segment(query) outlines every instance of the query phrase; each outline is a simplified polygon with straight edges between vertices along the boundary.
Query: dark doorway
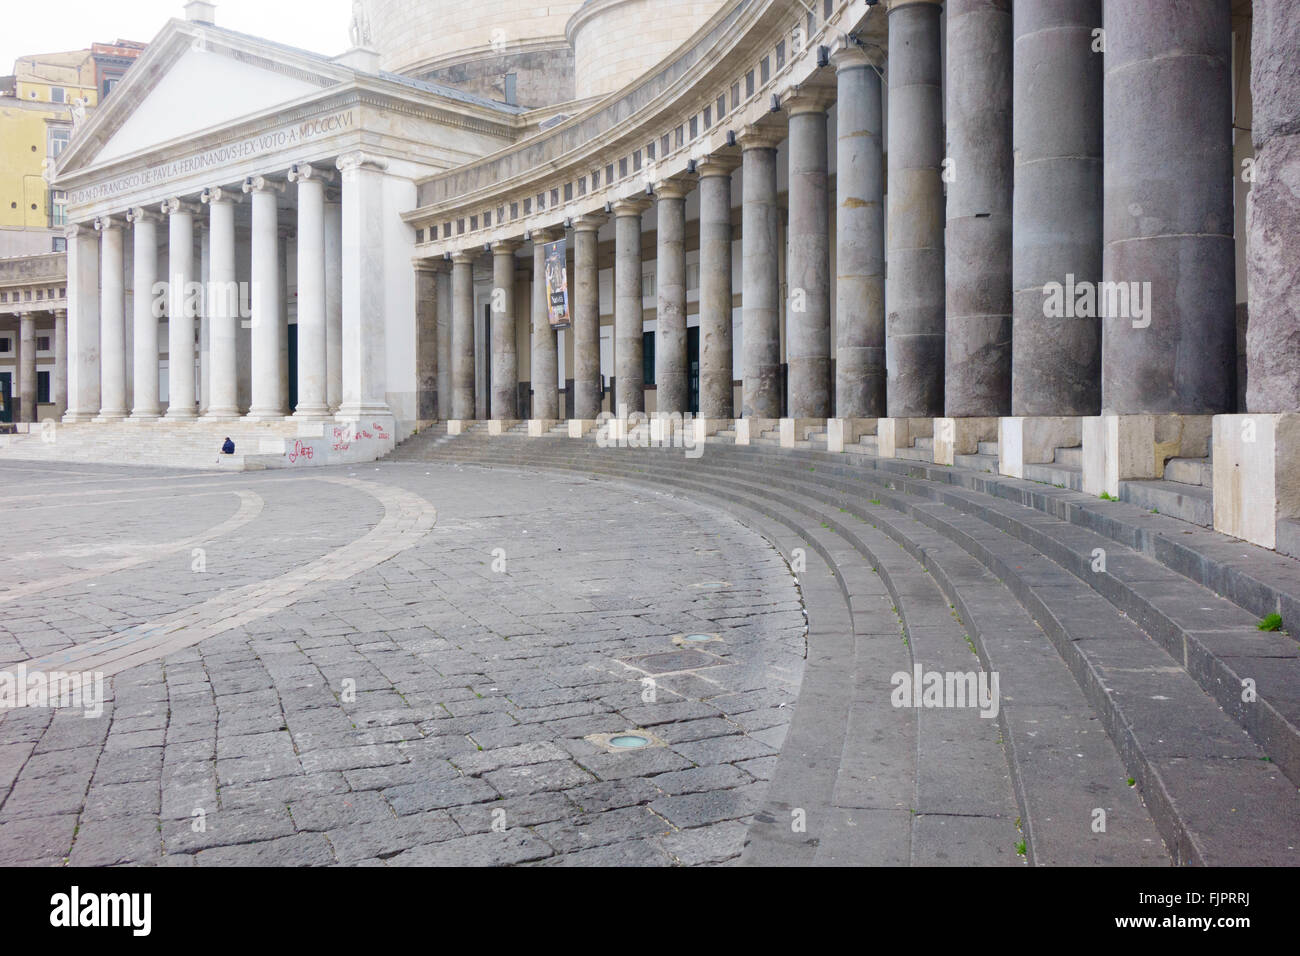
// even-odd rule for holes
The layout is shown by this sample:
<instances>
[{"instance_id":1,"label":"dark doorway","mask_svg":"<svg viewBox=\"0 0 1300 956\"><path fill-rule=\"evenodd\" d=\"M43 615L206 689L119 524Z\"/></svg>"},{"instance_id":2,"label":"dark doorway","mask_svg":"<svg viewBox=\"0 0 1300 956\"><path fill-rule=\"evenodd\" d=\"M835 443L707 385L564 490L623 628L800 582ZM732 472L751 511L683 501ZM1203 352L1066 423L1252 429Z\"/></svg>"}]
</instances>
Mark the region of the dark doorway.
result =
<instances>
[{"instance_id":1,"label":"dark doorway","mask_svg":"<svg viewBox=\"0 0 1300 956\"><path fill-rule=\"evenodd\" d=\"M483 332L481 340L484 344L483 350L486 358L484 362L485 401L485 419L492 419L492 391L493 387L492 378L492 317L491 304L484 305Z\"/></svg>"},{"instance_id":2,"label":"dark doorway","mask_svg":"<svg viewBox=\"0 0 1300 956\"><path fill-rule=\"evenodd\" d=\"M700 347L699 326L687 328L689 407L688 411L693 414L698 414L699 410L700 384Z\"/></svg>"},{"instance_id":3,"label":"dark doorway","mask_svg":"<svg viewBox=\"0 0 1300 956\"><path fill-rule=\"evenodd\" d=\"M288 331L287 341L288 363L287 375L288 379L288 401L290 412L296 410L298 402L298 326L295 322L287 325Z\"/></svg>"},{"instance_id":4,"label":"dark doorway","mask_svg":"<svg viewBox=\"0 0 1300 956\"><path fill-rule=\"evenodd\" d=\"M0 422L9 423L14 421L13 410L12 381L11 372L0 372Z\"/></svg>"}]
</instances>

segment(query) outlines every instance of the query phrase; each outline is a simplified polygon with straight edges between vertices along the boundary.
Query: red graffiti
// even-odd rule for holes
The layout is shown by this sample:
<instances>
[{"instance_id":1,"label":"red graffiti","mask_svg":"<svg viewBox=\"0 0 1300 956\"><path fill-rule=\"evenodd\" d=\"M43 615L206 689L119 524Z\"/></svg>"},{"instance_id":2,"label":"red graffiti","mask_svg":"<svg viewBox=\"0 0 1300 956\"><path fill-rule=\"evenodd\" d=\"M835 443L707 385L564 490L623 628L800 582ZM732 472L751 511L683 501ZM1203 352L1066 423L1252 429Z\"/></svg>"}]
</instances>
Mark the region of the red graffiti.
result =
<instances>
[{"instance_id":1,"label":"red graffiti","mask_svg":"<svg viewBox=\"0 0 1300 956\"><path fill-rule=\"evenodd\" d=\"M377 422L372 422L372 426L375 430L379 439L385 440L389 439L389 435L385 430L382 424Z\"/></svg>"},{"instance_id":2,"label":"red graffiti","mask_svg":"<svg viewBox=\"0 0 1300 956\"><path fill-rule=\"evenodd\" d=\"M298 458L304 458L311 460L314 456L314 448L304 445L300 440L296 440L293 449L289 454L288 458L290 463L295 463Z\"/></svg>"}]
</instances>

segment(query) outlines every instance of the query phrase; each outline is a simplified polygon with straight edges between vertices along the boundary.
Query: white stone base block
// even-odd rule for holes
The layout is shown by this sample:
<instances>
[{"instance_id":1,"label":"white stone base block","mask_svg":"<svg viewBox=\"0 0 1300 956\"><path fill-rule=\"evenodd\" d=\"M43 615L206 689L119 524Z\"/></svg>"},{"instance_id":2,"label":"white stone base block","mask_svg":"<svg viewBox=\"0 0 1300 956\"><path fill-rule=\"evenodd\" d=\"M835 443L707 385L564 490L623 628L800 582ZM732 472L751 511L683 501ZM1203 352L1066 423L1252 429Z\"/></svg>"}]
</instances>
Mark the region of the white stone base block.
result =
<instances>
[{"instance_id":1,"label":"white stone base block","mask_svg":"<svg viewBox=\"0 0 1300 956\"><path fill-rule=\"evenodd\" d=\"M1220 415L1213 418L1213 525L1215 530L1272 550L1278 547L1278 522L1300 518L1300 413Z\"/></svg>"},{"instance_id":2,"label":"white stone base block","mask_svg":"<svg viewBox=\"0 0 1300 956\"><path fill-rule=\"evenodd\" d=\"M568 437L576 439L581 438L588 434L600 424L597 420L570 419L568 422Z\"/></svg>"},{"instance_id":3,"label":"white stone base block","mask_svg":"<svg viewBox=\"0 0 1300 956\"><path fill-rule=\"evenodd\" d=\"M736 445L749 445L765 431L778 427L779 419L751 418L735 419Z\"/></svg>"},{"instance_id":4,"label":"white stone base block","mask_svg":"<svg viewBox=\"0 0 1300 956\"><path fill-rule=\"evenodd\" d=\"M1070 448L1079 446L1083 439L1083 419L1079 417L1031 417L1009 416L998 419L999 473L1005 476L1024 479L1026 465L1053 462L1056 448Z\"/></svg>"},{"instance_id":5,"label":"white stone base block","mask_svg":"<svg viewBox=\"0 0 1300 956\"><path fill-rule=\"evenodd\" d=\"M884 458L895 458L899 448L911 447L917 438L933 436L934 418L882 418L878 420L877 437L877 456Z\"/></svg>"},{"instance_id":6,"label":"white stone base block","mask_svg":"<svg viewBox=\"0 0 1300 956\"><path fill-rule=\"evenodd\" d=\"M806 440L807 432L811 429L820 429L826 427L827 420L816 418L783 418L779 420L780 444L782 448L794 448L797 441Z\"/></svg>"},{"instance_id":7,"label":"white stone base block","mask_svg":"<svg viewBox=\"0 0 1300 956\"><path fill-rule=\"evenodd\" d=\"M862 419L828 419L826 423L827 431L827 451L835 453L842 453L846 445L857 445L863 436L877 434L878 420L874 418Z\"/></svg>"},{"instance_id":8,"label":"white stone base block","mask_svg":"<svg viewBox=\"0 0 1300 956\"><path fill-rule=\"evenodd\" d=\"M1200 458L1208 454L1213 417L1201 415L1104 415L1082 418L1083 448L1082 482L1084 494L1118 496L1120 483L1126 480L1162 479L1165 462L1174 457Z\"/></svg>"},{"instance_id":9,"label":"white stone base block","mask_svg":"<svg viewBox=\"0 0 1300 956\"><path fill-rule=\"evenodd\" d=\"M933 461L937 464L953 466L956 455L971 455L977 453L980 441L993 441L998 435L998 419L993 417L970 417L958 418L945 417L934 419Z\"/></svg>"},{"instance_id":10,"label":"white stone base block","mask_svg":"<svg viewBox=\"0 0 1300 956\"><path fill-rule=\"evenodd\" d=\"M530 419L528 422L528 436L531 438L541 437L546 434L554 427L559 424L559 420L545 419Z\"/></svg>"},{"instance_id":11,"label":"white stone base block","mask_svg":"<svg viewBox=\"0 0 1300 956\"><path fill-rule=\"evenodd\" d=\"M447 420L447 434L450 436L456 436L463 433L466 423L462 420Z\"/></svg>"},{"instance_id":12,"label":"white stone base block","mask_svg":"<svg viewBox=\"0 0 1300 956\"><path fill-rule=\"evenodd\" d=\"M488 421L488 434L491 436L499 436L515 426L519 421L513 420L492 419Z\"/></svg>"}]
</instances>

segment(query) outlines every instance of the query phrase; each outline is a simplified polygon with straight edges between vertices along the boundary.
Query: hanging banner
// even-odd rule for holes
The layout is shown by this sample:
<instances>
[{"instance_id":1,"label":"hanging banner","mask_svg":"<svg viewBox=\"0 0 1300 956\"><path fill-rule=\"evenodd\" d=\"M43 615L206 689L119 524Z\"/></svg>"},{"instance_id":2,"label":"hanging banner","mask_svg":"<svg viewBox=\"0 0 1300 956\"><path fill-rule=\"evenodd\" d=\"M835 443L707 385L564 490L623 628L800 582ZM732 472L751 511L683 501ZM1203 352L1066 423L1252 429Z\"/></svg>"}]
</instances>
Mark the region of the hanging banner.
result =
<instances>
[{"instance_id":1,"label":"hanging banner","mask_svg":"<svg viewBox=\"0 0 1300 956\"><path fill-rule=\"evenodd\" d=\"M568 328L571 324L568 298L566 260L566 241L561 239L544 245L545 275L549 321L552 329Z\"/></svg>"}]
</instances>

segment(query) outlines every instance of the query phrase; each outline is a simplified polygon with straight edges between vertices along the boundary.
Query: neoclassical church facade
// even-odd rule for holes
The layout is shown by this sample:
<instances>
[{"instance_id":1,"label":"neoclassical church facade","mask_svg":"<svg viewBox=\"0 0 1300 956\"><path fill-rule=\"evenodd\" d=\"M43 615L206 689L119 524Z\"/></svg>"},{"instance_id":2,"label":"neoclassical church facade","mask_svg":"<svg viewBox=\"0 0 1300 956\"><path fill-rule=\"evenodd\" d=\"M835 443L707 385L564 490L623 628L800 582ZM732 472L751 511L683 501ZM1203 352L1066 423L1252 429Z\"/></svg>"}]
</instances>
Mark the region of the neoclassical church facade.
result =
<instances>
[{"instance_id":1,"label":"neoclassical church facade","mask_svg":"<svg viewBox=\"0 0 1300 956\"><path fill-rule=\"evenodd\" d=\"M432 422L542 434L559 423L583 437L606 415L624 433L648 413L705 438L798 443L820 434L828 449L953 462L996 444L997 471L1016 477L1075 448L1082 490L1119 496L1128 482L1186 481L1188 500L1213 511L1204 523L1271 548L1298 552L1300 413L1300 129L1300 20L1283 0L595 0L538 6L519 0L371 0L354 4L351 51L331 58L222 29L211 4L195 1L161 31L106 105L65 150L56 181L68 194L66 365L63 429L146 425L184 452L190 435L244 428L249 467L373 459ZM560 307L547 284L548 260L564 285Z\"/></svg>"}]
</instances>

